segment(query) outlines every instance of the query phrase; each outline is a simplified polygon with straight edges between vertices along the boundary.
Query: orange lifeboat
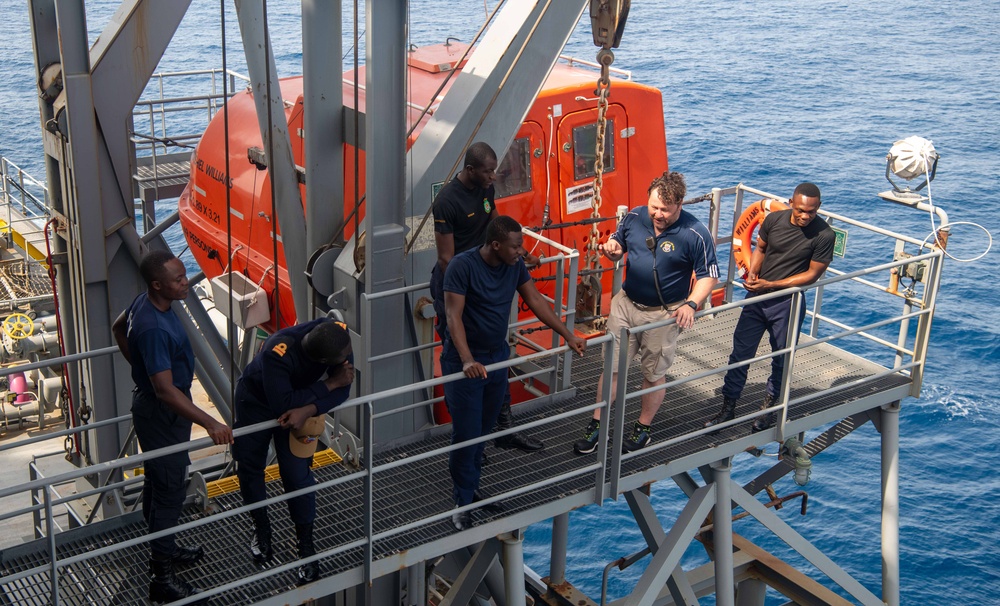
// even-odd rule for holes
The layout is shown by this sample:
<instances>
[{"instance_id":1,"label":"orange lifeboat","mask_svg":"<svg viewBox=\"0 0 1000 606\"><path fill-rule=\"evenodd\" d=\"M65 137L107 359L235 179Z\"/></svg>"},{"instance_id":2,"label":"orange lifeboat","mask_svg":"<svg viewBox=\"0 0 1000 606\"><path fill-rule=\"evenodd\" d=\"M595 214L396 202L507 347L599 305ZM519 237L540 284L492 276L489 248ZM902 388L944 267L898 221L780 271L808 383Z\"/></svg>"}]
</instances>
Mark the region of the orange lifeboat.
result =
<instances>
[{"instance_id":1,"label":"orange lifeboat","mask_svg":"<svg viewBox=\"0 0 1000 606\"><path fill-rule=\"evenodd\" d=\"M248 161L248 149L263 147L250 89L234 95L229 102L229 140L226 146L222 111L213 118L192 156L190 180L179 201L180 219L185 237L196 260L209 279L233 269L264 290L272 311L270 320L261 327L269 331L296 323L284 257L284 245L272 204L268 173ZM578 222L591 217L591 206L597 111L593 91L598 73L594 69L561 62L554 67L515 136L497 171L497 210L512 216L526 227L561 226L540 231L546 237L584 252L591 235L591 225ZM643 200L648 182L668 166L660 90L625 79L613 80L614 100L609 107L602 209L599 214L610 219L598 224L601 240L615 229L614 210L617 205L633 206ZM454 43L421 48L411 54L408 69L410 121L419 122L408 143L412 144L433 112L432 96L451 71L463 69L458 61L467 47ZM280 81L281 95L286 101L285 115L295 164L304 166L302 77L293 77ZM355 149L345 144L343 173L345 177L345 240L353 237L352 200L365 194L365 153L359 152L359 184L354 183ZM532 272L542 293L552 298L555 290L551 264ZM344 74L344 106L354 107L353 72ZM603 294L611 293L612 271L601 276ZM364 111L365 91L359 90L359 111ZM360 70L357 81L365 82L364 68ZM422 117L421 109L430 105L432 110ZM305 205L305 186L300 184L300 193ZM229 175L226 171L226 149L229 154ZM454 175L441 175L442 183ZM364 216L363 202L358 215ZM602 259L603 268L611 265Z\"/></svg>"}]
</instances>

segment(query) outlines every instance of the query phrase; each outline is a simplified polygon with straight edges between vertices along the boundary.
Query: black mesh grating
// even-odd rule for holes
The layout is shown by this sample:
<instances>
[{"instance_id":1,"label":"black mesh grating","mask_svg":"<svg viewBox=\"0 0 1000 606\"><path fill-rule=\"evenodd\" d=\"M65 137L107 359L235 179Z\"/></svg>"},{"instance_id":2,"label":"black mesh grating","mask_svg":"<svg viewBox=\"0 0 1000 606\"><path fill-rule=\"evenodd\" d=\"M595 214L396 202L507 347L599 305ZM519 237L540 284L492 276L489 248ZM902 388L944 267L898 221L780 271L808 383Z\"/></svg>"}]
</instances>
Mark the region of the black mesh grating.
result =
<instances>
[{"instance_id":1,"label":"black mesh grating","mask_svg":"<svg viewBox=\"0 0 1000 606\"><path fill-rule=\"evenodd\" d=\"M440 455L377 475L374 484L374 525L376 534L451 509L451 485L446 455ZM488 462L484 467L482 486L494 495L591 465L593 458L574 456L570 444L580 436L590 414L586 412L532 431L547 446L537 454L487 447ZM60 599L63 604L145 604L148 548L144 545L60 570ZM261 571L250 560L246 545L251 530L245 516L214 523L179 536L180 543L200 543L206 548L206 560L181 572L183 578L206 587L216 587ZM722 377L719 373L670 389L653 427L653 441L666 440L697 429L718 410ZM317 494L316 549L325 551L364 537L362 482L356 480ZM797 355L792 398L880 372L885 369L825 344L800 351ZM697 328L682 335L670 380L725 365L738 312L728 312L698 323ZM593 402L603 359L598 348L589 349L585 358L574 358L573 381L578 391L572 400L549 404L518 415L520 422L545 418ZM624 461L622 474L628 476L746 435L747 423L723 431L720 435L693 438L648 455ZM839 393L813 399L789 411L792 419L798 419L908 383L907 377L892 375ZM527 511L590 488L594 481L590 472L580 477L547 484L544 488L505 500L506 515ZM447 519L375 542L374 551L378 559L454 534ZM58 549L61 557L81 553L144 534L141 517L133 516L133 522L105 531L98 523L91 538L68 541ZM211 604L244 604L281 594L293 587L293 574L282 573L215 597ZM2 586L1 604L48 604L49 574L45 573ZM276 548L272 568L295 558L294 531L283 504L270 508ZM757 411L770 365L765 362L753 365L737 415ZM449 435L440 436L376 453L377 463L401 460L449 444ZM39 542L37 552L15 557L2 556L3 576L48 562L45 542ZM357 548L322 561L321 572L325 577L361 566L364 550ZM319 482L349 475L353 470L342 464L317 469ZM215 501L222 511L241 506L240 496L234 492ZM639 414L637 399L627 405L627 424ZM637 367L630 370L630 390L638 388L641 380ZM280 482L269 483L269 495L281 494ZM477 520L496 519L477 511ZM765 339L760 352L769 350Z\"/></svg>"}]
</instances>

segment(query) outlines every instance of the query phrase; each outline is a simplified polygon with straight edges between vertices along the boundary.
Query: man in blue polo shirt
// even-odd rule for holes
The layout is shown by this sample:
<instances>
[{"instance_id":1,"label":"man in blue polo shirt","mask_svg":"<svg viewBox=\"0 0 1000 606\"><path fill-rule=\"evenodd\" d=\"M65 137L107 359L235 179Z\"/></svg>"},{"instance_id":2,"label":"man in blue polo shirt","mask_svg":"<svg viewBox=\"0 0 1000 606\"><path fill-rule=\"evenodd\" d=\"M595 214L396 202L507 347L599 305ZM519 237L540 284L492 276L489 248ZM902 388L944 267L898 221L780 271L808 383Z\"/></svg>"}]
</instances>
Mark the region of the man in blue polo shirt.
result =
<instances>
[{"instance_id":1,"label":"man in blue polo shirt","mask_svg":"<svg viewBox=\"0 0 1000 606\"><path fill-rule=\"evenodd\" d=\"M614 337L612 367L617 370L620 332L623 327L629 328L673 318L677 322L629 337L628 358L632 360L637 350L640 355L644 389L664 384L666 374L673 361L680 331L693 327L695 312L718 282L718 270L713 239L704 225L681 207L686 191L683 175L676 172L665 172L649 184L647 205L633 209L623 219L616 230L601 247L602 253L615 263L626 255L625 279L621 291L613 298L606 328ZM623 450L629 452L643 448L651 442L651 423L663 401L665 388L641 396L641 413L623 441ZM581 455L595 452L600 432L600 409L596 409L583 437L574 444L574 452ZM613 369L611 393L616 391L617 375ZM602 392L603 377L598 386L598 400ZM697 279L691 288L692 271Z\"/></svg>"},{"instance_id":2,"label":"man in blue polo shirt","mask_svg":"<svg viewBox=\"0 0 1000 606\"><path fill-rule=\"evenodd\" d=\"M485 366L509 359L507 339L509 315L514 294L519 294L536 317L564 338L570 348L582 355L587 343L565 326L535 287L522 260L525 253L521 226L511 217L501 215L492 219L487 228L484 244L454 257L449 264L444 279L447 323L441 357L442 375L463 372L466 378L444 384L445 399L452 419L452 445L487 435L494 426L501 404L508 393L507 368L487 373ZM485 442L450 451L449 467L453 482L453 496L457 508L488 497L478 490ZM472 527L471 513L464 511L453 514L452 521L458 531ZM497 511L501 506L496 502L490 508Z\"/></svg>"},{"instance_id":3,"label":"man in blue polo shirt","mask_svg":"<svg viewBox=\"0 0 1000 606\"><path fill-rule=\"evenodd\" d=\"M280 330L265 341L259 354L247 365L235 388L236 428L275 419L279 420L279 427L237 437L233 449L244 504L248 505L266 500L265 471L269 444L272 440L285 493L315 485L311 465L317 438L325 428L325 414L348 399L355 374L351 341L346 325L328 318L321 318ZM314 555L313 528L316 512L314 492L287 500L290 518L295 525L298 555L301 559ZM271 529L266 506L251 510L254 530L250 545L251 556L258 563L265 563L272 558ZM318 562L301 565L297 573L297 584L305 584L317 580L319 573Z\"/></svg>"},{"instance_id":4,"label":"man in blue polo shirt","mask_svg":"<svg viewBox=\"0 0 1000 606\"><path fill-rule=\"evenodd\" d=\"M230 444L233 440L231 429L192 403L190 391L194 374L194 357L190 342L171 306L172 302L183 300L188 296L188 281L183 263L168 251L156 250L148 253L141 259L139 269L147 287L113 323L112 332L123 357L131 366L131 375L135 385L132 403L133 426L142 451L147 452L190 441L192 422L202 425L215 444ZM188 451L183 451L149 460L144 465L142 500L142 511L150 534L176 526L181 515L186 493L187 467L190 463ZM178 546L172 533L151 541L149 600L155 603L170 602L199 593L198 589L174 575L173 566L194 563L205 555L201 546Z\"/></svg>"}]
</instances>

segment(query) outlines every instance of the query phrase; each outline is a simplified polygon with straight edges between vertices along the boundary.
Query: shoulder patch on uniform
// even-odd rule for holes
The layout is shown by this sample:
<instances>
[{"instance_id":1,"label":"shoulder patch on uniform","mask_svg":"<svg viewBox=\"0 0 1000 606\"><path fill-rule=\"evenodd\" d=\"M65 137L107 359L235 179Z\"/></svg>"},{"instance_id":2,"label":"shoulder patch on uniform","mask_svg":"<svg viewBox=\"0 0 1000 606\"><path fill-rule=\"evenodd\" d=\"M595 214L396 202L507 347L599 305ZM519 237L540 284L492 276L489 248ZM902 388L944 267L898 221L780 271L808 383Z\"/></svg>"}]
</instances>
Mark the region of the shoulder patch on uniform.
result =
<instances>
[{"instance_id":1,"label":"shoulder patch on uniform","mask_svg":"<svg viewBox=\"0 0 1000 606\"><path fill-rule=\"evenodd\" d=\"M272 348L272 352L273 352L282 357L286 354L288 346L286 343L279 343Z\"/></svg>"}]
</instances>

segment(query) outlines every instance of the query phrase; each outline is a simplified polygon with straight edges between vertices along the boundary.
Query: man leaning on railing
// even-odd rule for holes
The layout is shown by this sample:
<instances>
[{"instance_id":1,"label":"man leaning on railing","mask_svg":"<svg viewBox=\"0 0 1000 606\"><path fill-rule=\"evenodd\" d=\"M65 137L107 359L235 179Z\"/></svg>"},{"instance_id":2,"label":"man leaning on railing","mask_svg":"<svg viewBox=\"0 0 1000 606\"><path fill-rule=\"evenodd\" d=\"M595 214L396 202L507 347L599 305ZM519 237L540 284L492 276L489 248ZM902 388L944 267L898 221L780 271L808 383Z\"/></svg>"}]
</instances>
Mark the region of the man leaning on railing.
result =
<instances>
[{"instance_id":1,"label":"man leaning on railing","mask_svg":"<svg viewBox=\"0 0 1000 606\"><path fill-rule=\"evenodd\" d=\"M511 302L517 292L537 318L563 337L570 348L582 355L587 343L564 325L532 282L524 263L523 235L518 221L502 215L493 218L487 226L485 244L455 256L448 265L443 282L447 323L440 361L443 376L463 372L466 378L444 384L445 399L452 421L452 444L478 438L488 434L494 426L502 403L509 392L507 368L487 372L485 366L509 359L507 333ZM489 498L478 489L485 443L480 443L450 452L449 465L454 487L453 494L456 508ZM465 530L473 525L469 510L454 513L452 521L456 529ZM498 501L484 508L496 510L503 507Z\"/></svg>"},{"instance_id":2,"label":"man leaning on railing","mask_svg":"<svg viewBox=\"0 0 1000 606\"><path fill-rule=\"evenodd\" d=\"M770 213L762 222L744 283L748 298L784 288L807 286L817 281L824 273L832 260L836 234L824 220L816 220L821 203L820 190L814 183L803 183L797 186L790 201L790 209ZM786 348L793 294L757 303L749 303L743 307L733 336L733 349L727 364L737 364L755 356L764 330L768 332L772 351ZM736 405L747 380L748 366L742 365L730 369L726 374L722 391L723 403L720 412L703 426L712 427L733 419ZM771 360L771 371L761 409L771 408L780 391L785 356L773 356ZM777 417L773 411L754 420L752 432L762 431L774 425ZM796 321L801 325L805 312L804 305Z\"/></svg>"}]
</instances>

